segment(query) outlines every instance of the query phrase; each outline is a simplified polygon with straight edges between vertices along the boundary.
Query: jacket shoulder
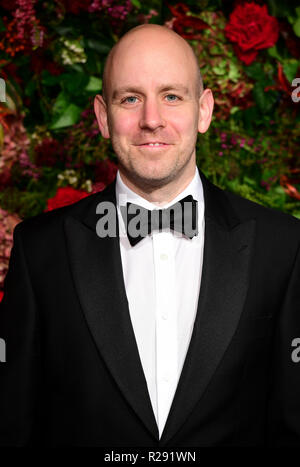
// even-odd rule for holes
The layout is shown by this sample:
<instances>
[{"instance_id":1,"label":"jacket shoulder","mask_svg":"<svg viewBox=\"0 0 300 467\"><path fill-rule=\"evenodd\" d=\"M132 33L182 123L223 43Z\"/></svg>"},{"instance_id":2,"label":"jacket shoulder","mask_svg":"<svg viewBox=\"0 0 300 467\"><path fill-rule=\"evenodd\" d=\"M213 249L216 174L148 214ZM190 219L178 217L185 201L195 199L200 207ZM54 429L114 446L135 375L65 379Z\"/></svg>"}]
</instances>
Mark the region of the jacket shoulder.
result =
<instances>
[{"instance_id":1,"label":"jacket shoulder","mask_svg":"<svg viewBox=\"0 0 300 467\"><path fill-rule=\"evenodd\" d=\"M91 210L95 210L99 201L105 199L105 195L106 189L101 192L91 194L84 198L72 204L51 210L52 211L43 212L37 215L23 220L18 224L16 226L14 230L14 235L20 235L24 238L32 239L33 237L37 239L47 237L53 235L62 228L65 219L70 216L77 217L84 217L87 212Z\"/></svg>"}]
</instances>

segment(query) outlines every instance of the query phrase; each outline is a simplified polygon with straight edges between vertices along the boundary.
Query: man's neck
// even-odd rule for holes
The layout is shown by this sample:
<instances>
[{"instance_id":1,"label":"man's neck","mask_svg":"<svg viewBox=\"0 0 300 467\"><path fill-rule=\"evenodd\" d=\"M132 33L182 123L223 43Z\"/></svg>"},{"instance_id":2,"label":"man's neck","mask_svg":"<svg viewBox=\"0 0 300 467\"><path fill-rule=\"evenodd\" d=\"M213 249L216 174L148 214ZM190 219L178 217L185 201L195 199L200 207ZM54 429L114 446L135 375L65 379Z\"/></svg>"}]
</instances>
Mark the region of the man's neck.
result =
<instances>
[{"instance_id":1,"label":"man's neck","mask_svg":"<svg viewBox=\"0 0 300 467\"><path fill-rule=\"evenodd\" d=\"M190 184L194 177L196 169L196 164L193 169L190 173L186 174L183 179L177 179L170 183L161 187L152 188L148 190L142 189L126 177L126 175L119 169L121 179L124 184L131 190L151 203L158 206L162 206L170 202L177 197L180 193L184 191L186 187Z\"/></svg>"}]
</instances>

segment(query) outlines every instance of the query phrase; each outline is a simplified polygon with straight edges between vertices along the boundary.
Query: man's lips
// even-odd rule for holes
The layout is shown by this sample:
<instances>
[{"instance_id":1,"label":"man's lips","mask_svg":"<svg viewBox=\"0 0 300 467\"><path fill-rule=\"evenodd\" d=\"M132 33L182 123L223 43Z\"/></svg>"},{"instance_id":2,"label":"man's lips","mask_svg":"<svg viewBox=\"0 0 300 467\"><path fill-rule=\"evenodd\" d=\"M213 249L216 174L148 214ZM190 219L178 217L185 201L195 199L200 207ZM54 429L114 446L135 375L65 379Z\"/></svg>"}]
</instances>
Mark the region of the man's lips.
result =
<instances>
[{"instance_id":1,"label":"man's lips","mask_svg":"<svg viewBox=\"0 0 300 467\"><path fill-rule=\"evenodd\" d=\"M145 144L136 145L139 147L148 150L156 150L167 149L169 146L169 144L165 143L152 144L152 145L149 143L143 143Z\"/></svg>"},{"instance_id":2,"label":"man's lips","mask_svg":"<svg viewBox=\"0 0 300 467\"><path fill-rule=\"evenodd\" d=\"M166 143L157 141L157 142L142 143L137 146L150 145L150 144L152 145L156 144L157 146L157 144L162 145L169 145Z\"/></svg>"}]
</instances>

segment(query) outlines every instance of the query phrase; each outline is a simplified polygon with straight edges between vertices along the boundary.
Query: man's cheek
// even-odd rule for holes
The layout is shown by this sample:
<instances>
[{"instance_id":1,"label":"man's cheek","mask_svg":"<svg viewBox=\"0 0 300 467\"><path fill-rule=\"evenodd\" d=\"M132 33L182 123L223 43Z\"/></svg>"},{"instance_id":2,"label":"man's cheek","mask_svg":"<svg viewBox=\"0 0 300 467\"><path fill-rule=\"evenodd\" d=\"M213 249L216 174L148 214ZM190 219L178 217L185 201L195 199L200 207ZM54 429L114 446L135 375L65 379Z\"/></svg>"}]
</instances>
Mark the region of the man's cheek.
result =
<instances>
[{"instance_id":1,"label":"man's cheek","mask_svg":"<svg viewBox=\"0 0 300 467\"><path fill-rule=\"evenodd\" d=\"M131 119L129 118L119 122L118 121L114 127L114 131L116 135L122 137L120 136L128 137L132 139L134 134L135 122Z\"/></svg>"}]
</instances>

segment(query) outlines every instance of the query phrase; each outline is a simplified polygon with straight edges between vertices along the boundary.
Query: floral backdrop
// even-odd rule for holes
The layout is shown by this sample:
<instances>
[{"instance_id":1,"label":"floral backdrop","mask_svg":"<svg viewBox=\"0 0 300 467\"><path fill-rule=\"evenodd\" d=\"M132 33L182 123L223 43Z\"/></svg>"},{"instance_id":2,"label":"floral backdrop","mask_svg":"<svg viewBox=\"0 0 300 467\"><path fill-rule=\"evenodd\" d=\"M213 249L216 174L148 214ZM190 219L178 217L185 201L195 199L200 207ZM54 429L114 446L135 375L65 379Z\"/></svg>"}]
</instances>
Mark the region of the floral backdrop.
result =
<instances>
[{"instance_id":1,"label":"floral backdrop","mask_svg":"<svg viewBox=\"0 0 300 467\"><path fill-rule=\"evenodd\" d=\"M177 32L191 44L198 58L205 86L212 89L215 100L214 114L211 126L207 133L197 136L197 162L209 179L217 185L268 207L278 209L300 218L300 166L299 162L300 80L300 8L296 3L277 0L248 2L244 1L188 0L183 3L157 0L58 0L0 0L0 156L0 299L11 250L13 228L21 220L70 203L101 190L114 179L117 168L117 160L109 140L101 138L93 111L93 96L101 92L104 61L110 49L126 31L137 25L145 23L163 24Z\"/></svg>"}]
</instances>

